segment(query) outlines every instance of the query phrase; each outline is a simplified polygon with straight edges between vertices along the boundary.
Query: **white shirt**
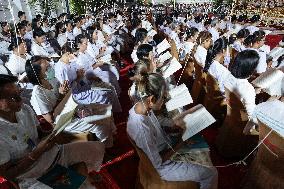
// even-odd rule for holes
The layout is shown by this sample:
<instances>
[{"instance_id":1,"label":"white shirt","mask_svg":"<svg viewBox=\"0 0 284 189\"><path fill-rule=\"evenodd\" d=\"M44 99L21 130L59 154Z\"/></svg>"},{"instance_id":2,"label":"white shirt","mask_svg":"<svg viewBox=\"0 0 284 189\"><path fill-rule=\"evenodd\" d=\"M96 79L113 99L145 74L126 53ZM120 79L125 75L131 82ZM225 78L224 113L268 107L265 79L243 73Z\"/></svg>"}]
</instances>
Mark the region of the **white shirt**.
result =
<instances>
[{"instance_id":1,"label":"white shirt","mask_svg":"<svg viewBox=\"0 0 284 189\"><path fill-rule=\"evenodd\" d=\"M251 25L252 26L247 26L246 29L248 29L250 33L251 36L255 31L259 31L259 28L255 26Z\"/></svg>"},{"instance_id":2,"label":"white shirt","mask_svg":"<svg viewBox=\"0 0 284 189\"><path fill-rule=\"evenodd\" d=\"M49 57L49 54L47 50L42 46L38 44L34 41L32 42L31 51L33 55L37 55Z\"/></svg>"},{"instance_id":3,"label":"white shirt","mask_svg":"<svg viewBox=\"0 0 284 189\"><path fill-rule=\"evenodd\" d=\"M203 47L199 45L197 48L196 53L195 51L194 57L198 64L200 64L204 69L207 54L207 50Z\"/></svg>"},{"instance_id":4,"label":"white shirt","mask_svg":"<svg viewBox=\"0 0 284 189\"><path fill-rule=\"evenodd\" d=\"M48 113L53 112L55 106L56 106L58 98L58 91L55 91L55 89L49 90L42 87L38 85L35 85L33 89L31 99L30 101L33 108L37 115L43 115Z\"/></svg>"},{"instance_id":5,"label":"white shirt","mask_svg":"<svg viewBox=\"0 0 284 189\"><path fill-rule=\"evenodd\" d=\"M247 79L238 79L233 76L234 75L229 75L226 80L227 80L225 83L225 87L230 91L234 93L235 95L239 97L240 101L241 101L245 108L249 118L252 118L255 106L255 101L256 95L254 87L249 83Z\"/></svg>"},{"instance_id":6,"label":"white shirt","mask_svg":"<svg viewBox=\"0 0 284 189\"><path fill-rule=\"evenodd\" d=\"M258 73L262 73L266 71L267 67L266 58L266 53L261 51L257 49L251 48L249 48L247 49L254 50L258 53L259 57L260 57L259 62L256 68L256 72Z\"/></svg>"},{"instance_id":7,"label":"white shirt","mask_svg":"<svg viewBox=\"0 0 284 189\"><path fill-rule=\"evenodd\" d=\"M135 37L137 29L138 28L136 28L132 30L131 34L134 38Z\"/></svg>"},{"instance_id":8,"label":"white shirt","mask_svg":"<svg viewBox=\"0 0 284 189\"><path fill-rule=\"evenodd\" d=\"M75 37L72 32L70 32L66 31L66 33L67 39L72 41L75 40Z\"/></svg>"},{"instance_id":9,"label":"white shirt","mask_svg":"<svg viewBox=\"0 0 284 189\"><path fill-rule=\"evenodd\" d=\"M24 39L27 39L32 40L33 39L33 35L32 31L28 31L30 32L26 32L24 36Z\"/></svg>"},{"instance_id":10,"label":"white shirt","mask_svg":"<svg viewBox=\"0 0 284 189\"><path fill-rule=\"evenodd\" d=\"M17 76L25 72L26 59L23 58L14 54L13 52L9 58L9 60L6 64L7 68L10 70L13 75Z\"/></svg>"},{"instance_id":11,"label":"white shirt","mask_svg":"<svg viewBox=\"0 0 284 189\"><path fill-rule=\"evenodd\" d=\"M212 27L207 31L210 32L212 35L212 39L214 43L218 38L219 40L219 32L213 27Z\"/></svg>"},{"instance_id":12,"label":"white shirt","mask_svg":"<svg viewBox=\"0 0 284 189\"><path fill-rule=\"evenodd\" d=\"M58 61L55 65L55 76L58 81L62 84L63 84L63 82L67 80L71 83L75 80L76 80L77 76L77 66L75 62L71 62L68 64L61 62L63 61Z\"/></svg>"},{"instance_id":13,"label":"white shirt","mask_svg":"<svg viewBox=\"0 0 284 189\"><path fill-rule=\"evenodd\" d=\"M225 89L224 85L228 76L231 74L229 70L217 61L214 60L210 66L208 70L208 73L214 77L217 81L221 92L224 93L225 93Z\"/></svg>"},{"instance_id":14,"label":"white shirt","mask_svg":"<svg viewBox=\"0 0 284 189\"><path fill-rule=\"evenodd\" d=\"M0 66L0 74L8 75L8 71L6 67L2 64Z\"/></svg>"},{"instance_id":15,"label":"white shirt","mask_svg":"<svg viewBox=\"0 0 284 189\"><path fill-rule=\"evenodd\" d=\"M64 44L68 43L67 42L67 33L61 33L63 34L59 34L57 38L57 40L61 48Z\"/></svg>"},{"instance_id":16,"label":"white shirt","mask_svg":"<svg viewBox=\"0 0 284 189\"><path fill-rule=\"evenodd\" d=\"M247 48L245 46L238 41L236 40L233 44L233 46L232 46L236 51L241 52L245 50Z\"/></svg>"},{"instance_id":17,"label":"white shirt","mask_svg":"<svg viewBox=\"0 0 284 189\"><path fill-rule=\"evenodd\" d=\"M73 32L73 34L76 38L77 35L82 34L82 32L81 28L74 27Z\"/></svg>"},{"instance_id":18,"label":"white shirt","mask_svg":"<svg viewBox=\"0 0 284 189\"><path fill-rule=\"evenodd\" d=\"M180 40L178 35L175 31L171 31L170 36L171 39L174 40L175 43L178 51L180 48Z\"/></svg>"},{"instance_id":19,"label":"white shirt","mask_svg":"<svg viewBox=\"0 0 284 189\"><path fill-rule=\"evenodd\" d=\"M184 42L183 44L183 48L185 52L185 54L190 54L195 44L191 42Z\"/></svg>"}]
</instances>

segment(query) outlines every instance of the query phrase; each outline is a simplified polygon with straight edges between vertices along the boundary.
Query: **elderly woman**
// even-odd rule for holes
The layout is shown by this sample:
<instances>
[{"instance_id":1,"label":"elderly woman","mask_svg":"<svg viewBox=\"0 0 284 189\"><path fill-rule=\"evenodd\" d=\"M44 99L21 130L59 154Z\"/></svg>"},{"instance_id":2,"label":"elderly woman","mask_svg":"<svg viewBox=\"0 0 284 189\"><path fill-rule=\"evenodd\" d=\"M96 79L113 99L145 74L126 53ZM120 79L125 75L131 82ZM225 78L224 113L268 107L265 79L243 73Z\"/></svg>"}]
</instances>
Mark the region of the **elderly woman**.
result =
<instances>
[{"instance_id":1,"label":"elderly woman","mask_svg":"<svg viewBox=\"0 0 284 189\"><path fill-rule=\"evenodd\" d=\"M25 188L23 183L29 179L35 179L40 177L48 170L52 168L56 163L67 167L79 163L83 163L85 168L80 171L80 173L88 176L88 172L99 169L103 159L104 151L104 146L99 142L81 142L62 145L56 145L54 136L50 135L45 139L40 141L38 137L37 128L39 124L33 111L28 105L23 104L20 95L20 91L15 82L17 82L17 77L5 75L0 75L0 126L1 130L0 137L0 174L9 180L13 180L19 182L20 188ZM88 179L85 186L86 188L90 180ZM89 151L88 156L82 155ZM27 189L30 186L26 186Z\"/></svg>"}]
</instances>

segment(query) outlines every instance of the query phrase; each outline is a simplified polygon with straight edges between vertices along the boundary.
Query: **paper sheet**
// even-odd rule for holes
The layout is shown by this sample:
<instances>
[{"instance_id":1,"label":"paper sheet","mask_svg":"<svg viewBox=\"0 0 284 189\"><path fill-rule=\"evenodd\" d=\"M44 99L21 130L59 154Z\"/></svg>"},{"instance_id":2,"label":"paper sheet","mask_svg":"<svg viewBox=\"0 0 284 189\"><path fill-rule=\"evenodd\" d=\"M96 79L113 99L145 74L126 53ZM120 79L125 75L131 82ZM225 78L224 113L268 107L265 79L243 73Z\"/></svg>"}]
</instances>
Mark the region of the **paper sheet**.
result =
<instances>
[{"instance_id":1,"label":"paper sheet","mask_svg":"<svg viewBox=\"0 0 284 189\"><path fill-rule=\"evenodd\" d=\"M274 47L276 48L272 49L268 55L272 57L273 57L273 61L277 61L277 60L280 56L284 54L284 48L280 47Z\"/></svg>"},{"instance_id":2,"label":"paper sheet","mask_svg":"<svg viewBox=\"0 0 284 189\"><path fill-rule=\"evenodd\" d=\"M177 71L182 68L182 66L178 61L176 58L173 58L168 64L162 67L162 69L163 77L166 78L170 77L172 75Z\"/></svg>"},{"instance_id":3,"label":"paper sheet","mask_svg":"<svg viewBox=\"0 0 284 189\"><path fill-rule=\"evenodd\" d=\"M110 64L110 63L112 59L111 54L107 54L107 55L102 56L99 60L103 62L104 63Z\"/></svg>"},{"instance_id":4,"label":"paper sheet","mask_svg":"<svg viewBox=\"0 0 284 189\"><path fill-rule=\"evenodd\" d=\"M176 109L180 108L189 104L193 103L192 97L191 96L188 90L188 89L185 84L183 84L176 87L169 91L169 94L171 98L167 103L166 101L166 107L168 112L169 112Z\"/></svg>"},{"instance_id":5,"label":"paper sheet","mask_svg":"<svg viewBox=\"0 0 284 189\"><path fill-rule=\"evenodd\" d=\"M156 35L158 33L153 29L151 29L147 34L147 36L152 37Z\"/></svg>"},{"instance_id":6,"label":"paper sheet","mask_svg":"<svg viewBox=\"0 0 284 189\"><path fill-rule=\"evenodd\" d=\"M162 42L157 45L157 53L160 54L164 51L170 48L171 46L167 40L165 38Z\"/></svg>"},{"instance_id":7,"label":"paper sheet","mask_svg":"<svg viewBox=\"0 0 284 189\"><path fill-rule=\"evenodd\" d=\"M171 53L168 51L167 52L160 56L159 56L158 60L160 63L164 63L164 62L172 57Z\"/></svg>"},{"instance_id":8,"label":"paper sheet","mask_svg":"<svg viewBox=\"0 0 284 189\"><path fill-rule=\"evenodd\" d=\"M282 71L275 69L271 69L263 73L257 78L253 81L251 82L257 87L259 87L263 89L269 94L272 95L282 95L282 80L284 80L284 74Z\"/></svg>"},{"instance_id":9,"label":"paper sheet","mask_svg":"<svg viewBox=\"0 0 284 189\"><path fill-rule=\"evenodd\" d=\"M56 135L57 135L65 129L72 121L76 108L79 105L73 100L72 95L71 95L65 105L65 106L59 115L56 117L55 122L55 126L53 132L56 132L55 136Z\"/></svg>"},{"instance_id":10,"label":"paper sheet","mask_svg":"<svg viewBox=\"0 0 284 189\"><path fill-rule=\"evenodd\" d=\"M182 138L184 141L188 139L196 134L206 128L212 124L216 121L214 117L209 113L203 105L199 104L191 109L193 112L186 115L183 120L185 123L186 130L185 131L182 137Z\"/></svg>"}]
</instances>

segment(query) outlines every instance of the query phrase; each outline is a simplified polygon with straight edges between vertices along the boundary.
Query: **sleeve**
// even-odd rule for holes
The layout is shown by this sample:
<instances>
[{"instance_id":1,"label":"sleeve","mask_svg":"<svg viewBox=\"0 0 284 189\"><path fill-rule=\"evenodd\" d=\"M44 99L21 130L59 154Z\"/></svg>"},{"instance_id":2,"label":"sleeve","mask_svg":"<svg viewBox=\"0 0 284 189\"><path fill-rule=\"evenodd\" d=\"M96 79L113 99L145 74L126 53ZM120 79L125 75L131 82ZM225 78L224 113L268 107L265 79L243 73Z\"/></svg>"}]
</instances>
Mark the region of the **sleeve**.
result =
<instances>
[{"instance_id":1,"label":"sleeve","mask_svg":"<svg viewBox=\"0 0 284 189\"><path fill-rule=\"evenodd\" d=\"M244 94L242 102L247 112L249 120L250 119L254 118L253 117L253 113L256 105L255 106L255 102L256 94L254 89L253 86L247 86L246 88L246 92Z\"/></svg>"},{"instance_id":2,"label":"sleeve","mask_svg":"<svg viewBox=\"0 0 284 189\"><path fill-rule=\"evenodd\" d=\"M42 90L41 92L41 89L37 88L35 92L35 97L36 103L37 103L39 108L42 115L45 114L46 114L53 111L52 103L48 101L51 100L46 98L48 98L48 94L44 91Z\"/></svg>"},{"instance_id":3,"label":"sleeve","mask_svg":"<svg viewBox=\"0 0 284 189\"><path fill-rule=\"evenodd\" d=\"M0 142L0 165L2 165L10 161L10 154L8 150L6 145L4 143Z\"/></svg>"},{"instance_id":4,"label":"sleeve","mask_svg":"<svg viewBox=\"0 0 284 189\"><path fill-rule=\"evenodd\" d=\"M149 128L145 123L142 123L141 127L144 129L141 129L138 139L139 141L137 146L141 148L147 155L149 159L150 159L154 166L155 167L162 164L162 159L159 153L159 148L158 150L157 142L154 135Z\"/></svg>"}]
</instances>

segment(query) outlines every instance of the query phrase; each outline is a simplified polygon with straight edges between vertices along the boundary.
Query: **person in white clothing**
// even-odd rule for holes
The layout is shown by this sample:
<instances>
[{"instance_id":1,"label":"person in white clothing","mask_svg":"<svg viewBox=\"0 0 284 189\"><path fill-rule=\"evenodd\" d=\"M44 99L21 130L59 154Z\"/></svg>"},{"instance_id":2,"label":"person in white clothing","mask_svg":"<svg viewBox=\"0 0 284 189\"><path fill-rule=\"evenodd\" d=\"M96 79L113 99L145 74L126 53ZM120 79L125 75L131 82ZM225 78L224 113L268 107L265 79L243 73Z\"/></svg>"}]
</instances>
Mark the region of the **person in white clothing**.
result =
<instances>
[{"instance_id":1,"label":"person in white clothing","mask_svg":"<svg viewBox=\"0 0 284 189\"><path fill-rule=\"evenodd\" d=\"M245 44L244 46L244 41L249 35L249 31L246 29L242 29L237 33L236 38L237 36L236 42L235 40L232 47L237 51L240 52L246 49Z\"/></svg>"},{"instance_id":2,"label":"person in white clothing","mask_svg":"<svg viewBox=\"0 0 284 189\"><path fill-rule=\"evenodd\" d=\"M0 75L0 126L1 130L0 137L0 175L11 181L15 181L19 184L19 188L30 188L34 183L27 182L31 179L35 181L44 174L56 164L67 167L71 166L75 164L83 163L82 169L77 171L81 174L87 177L87 182L80 188L85 189L92 187L93 177L87 174L92 171L99 171L101 165L103 160L104 152L104 145L99 142L79 142L61 145L56 145L56 138L53 133L49 135L44 139L40 139L38 133L39 123L31 107L23 103L20 95L20 91L16 84L17 78L13 76ZM84 155L86 152L90 153L88 156Z\"/></svg>"},{"instance_id":3,"label":"person in white clothing","mask_svg":"<svg viewBox=\"0 0 284 189\"><path fill-rule=\"evenodd\" d=\"M255 50L259 55L260 59L258 65L256 69L256 72L259 74L265 72L267 69L267 57L266 53L258 49L264 45L265 35L263 31L256 31L254 34L247 37L244 42L247 46L248 47L247 49Z\"/></svg>"},{"instance_id":4,"label":"person in white clothing","mask_svg":"<svg viewBox=\"0 0 284 189\"><path fill-rule=\"evenodd\" d=\"M71 22L70 21L66 21L65 24L66 31L66 35L68 40L73 41L75 40L75 36L73 34L73 27Z\"/></svg>"},{"instance_id":5,"label":"person in white clothing","mask_svg":"<svg viewBox=\"0 0 284 189\"><path fill-rule=\"evenodd\" d=\"M205 64L207 53L207 48L208 50L212 43L212 37L211 33L210 33L206 31L202 31L204 32L200 32L198 38L197 37L197 42L198 46L194 55L194 57L198 64L200 64L203 68L205 65Z\"/></svg>"},{"instance_id":6,"label":"person in white clothing","mask_svg":"<svg viewBox=\"0 0 284 189\"><path fill-rule=\"evenodd\" d=\"M249 119L253 119L253 114L255 106L255 102L256 94L254 87L249 83L248 79L254 74L260 58L257 52L253 50L245 50L239 53L238 53L235 59L233 64L229 67L229 69L231 73L231 77L228 77L226 82L225 83L225 87L230 91L234 93L240 100L243 104L246 110Z\"/></svg>"},{"instance_id":7,"label":"person in white clothing","mask_svg":"<svg viewBox=\"0 0 284 189\"><path fill-rule=\"evenodd\" d=\"M136 35L137 28L138 29L142 27L142 23L141 20L137 19L135 19L132 21L132 25L134 29L131 31L131 34L134 38Z\"/></svg>"},{"instance_id":8,"label":"person in white clothing","mask_svg":"<svg viewBox=\"0 0 284 189\"><path fill-rule=\"evenodd\" d=\"M189 29L185 32L184 37L184 41L182 45L182 50L180 55L181 59L186 57L187 55L191 55L193 49L196 44L196 41L198 37L198 29L193 27Z\"/></svg>"},{"instance_id":9,"label":"person in white clothing","mask_svg":"<svg viewBox=\"0 0 284 189\"><path fill-rule=\"evenodd\" d=\"M200 189L216 189L217 187L218 177L216 168L212 166L204 166L200 164L179 161L179 162L171 160L170 157L184 144L180 138L178 143L172 147L174 150L170 149L171 141L162 129L155 114L154 116L153 110L160 111L163 104L166 93L166 83L163 77L159 74L155 73L148 74L144 73L141 77L140 81L137 83L137 87L139 96L139 101L133 106L129 112L129 116L127 124L127 132L130 137L135 143L147 156L159 174L162 180L171 181L194 181L200 183Z\"/></svg>"},{"instance_id":10,"label":"person in white clothing","mask_svg":"<svg viewBox=\"0 0 284 189\"><path fill-rule=\"evenodd\" d=\"M138 29L137 30L135 36L135 45L133 50L131 54L131 57L134 63L135 63L140 59L137 56L137 50L139 46L139 45L144 44L148 44L148 38L147 34L148 34L147 30L144 28L140 28Z\"/></svg>"},{"instance_id":11,"label":"person in white clothing","mask_svg":"<svg viewBox=\"0 0 284 189\"><path fill-rule=\"evenodd\" d=\"M204 72L207 72L215 78L218 83L219 88L220 90L223 94L225 93L225 89L224 85L228 76L230 75L230 71L224 66L223 67L224 58L226 54L227 44L228 46L228 41L227 39L223 37L224 38L220 38L216 41L215 42L213 46L208 49L207 54L206 61L204 69Z\"/></svg>"},{"instance_id":12,"label":"person in white clothing","mask_svg":"<svg viewBox=\"0 0 284 189\"><path fill-rule=\"evenodd\" d=\"M49 57L50 55L46 48L42 45L44 44L46 40L46 36L45 32L39 29L40 30L35 30L33 34L34 34L34 41L33 39L32 44L31 51L33 55L36 55Z\"/></svg>"},{"instance_id":13,"label":"person in white clothing","mask_svg":"<svg viewBox=\"0 0 284 189\"><path fill-rule=\"evenodd\" d=\"M248 29L250 33L251 36L254 32L259 31L259 28L257 27L260 23L260 17L259 15L255 15L249 20L251 21L251 25L247 26L246 29Z\"/></svg>"},{"instance_id":14,"label":"person in white clothing","mask_svg":"<svg viewBox=\"0 0 284 189\"><path fill-rule=\"evenodd\" d=\"M82 27L81 29L83 21L82 17L77 17L74 21L75 25L76 24L74 28L73 29L73 34L75 37L80 34L82 34Z\"/></svg>"},{"instance_id":15,"label":"person in white clothing","mask_svg":"<svg viewBox=\"0 0 284 189\"><path fill-rule=\"evenodd\" d=\"M210 28L209 27L208 32L210 32L212 36L213 44L218 38L219 40L219 35L220 37L218 30L217 31L218 25L219 20L216 18L211 21Z\"/></svg>"},{"instance_id":16,"label":"person in white clothing","mask_svg":"<svg viewBox=\"0 0 284 189\"><path fill-rule=\"evenodd\" d=\"M56 39L57 37L57 41L61 48L64 44L68 43L67 42L67 36L65 26L62 22L58 22L60 23L57 23L55 27L56 28L55 35Z\"/></svg>"}]
</instances>

